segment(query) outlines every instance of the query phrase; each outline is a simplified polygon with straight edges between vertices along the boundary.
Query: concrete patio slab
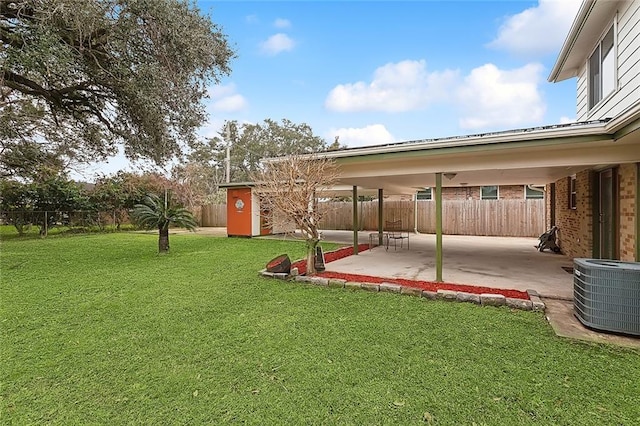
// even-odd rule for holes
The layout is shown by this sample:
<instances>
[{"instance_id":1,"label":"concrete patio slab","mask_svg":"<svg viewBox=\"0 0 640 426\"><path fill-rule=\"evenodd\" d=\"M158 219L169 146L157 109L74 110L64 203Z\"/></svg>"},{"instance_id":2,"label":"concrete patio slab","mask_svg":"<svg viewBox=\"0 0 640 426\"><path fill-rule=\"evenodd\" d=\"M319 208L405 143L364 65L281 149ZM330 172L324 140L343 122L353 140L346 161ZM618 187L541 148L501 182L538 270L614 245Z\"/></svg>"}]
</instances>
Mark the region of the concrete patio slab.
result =
<instances>
[{"instance_id":1,"label":"concrete patio slab","mask_svg":"<svg viewBox=\"0 0 640 426\"><path fill-rule=\"evenodd\" d=\"M610 344L632 348L640 349L640 338L636 337L619 335L595 331L586 327L577 319L573 313L573 302L569 301L548 299L544 300L546 307L545 314L556 335L569 338L591 342Z\"/></svg>"},{"instance_id":2,"label":"concrete patio slab","mask_svg":"<svg viewBox=\"0 0 640 426\"><path fill-rule=\"evenodd\" d=\"M525 291L529 289L535 290L544 298L572 300L573 292L573 275L562 268L572 268L572 262L565 256L548 252L539 253L534 247L539 240L532 238L490 237L446 235L443 238L443 280L448 283L481 286L493 288L510 289ZM387 278L398 278L427 281L435 281L435 235L423 234L411 234L409 250L406 246L394 248L392 244L388 250L381 246L326 264L327 271L366 275ZM347 231L323 231L324 240L348 244L352 244L354 233ZM360 243L368 244L370 232L361 232L358 236Z\"/></svg>"}]
</instances>

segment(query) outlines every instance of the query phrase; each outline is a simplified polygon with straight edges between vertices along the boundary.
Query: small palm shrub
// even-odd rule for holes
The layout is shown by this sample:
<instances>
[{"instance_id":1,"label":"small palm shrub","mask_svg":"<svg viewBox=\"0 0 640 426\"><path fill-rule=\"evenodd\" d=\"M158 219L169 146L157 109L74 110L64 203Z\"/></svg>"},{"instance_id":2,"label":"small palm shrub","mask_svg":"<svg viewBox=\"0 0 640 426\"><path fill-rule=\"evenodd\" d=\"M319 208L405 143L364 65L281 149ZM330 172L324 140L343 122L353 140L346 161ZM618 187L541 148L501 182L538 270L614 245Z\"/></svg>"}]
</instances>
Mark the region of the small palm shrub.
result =
<instances>
[{"instance_id":1,"label":"small palm shrub","mask_svg":"<svg viewBox=\"0 0 640 426\"><path fill-rule=\"evenodd\" d=\"M165 192L164 200L154 194L147 194L142 204L136 204L131 212L131 216L133 220L137 225L146 229L158 229L159 234L158 249L160 253L167 253L169 250L169 225L173 225L190 230L197 228L197 223L192 213L184 207L170 205L170 200Z\"/></svg>"}]
</instances>

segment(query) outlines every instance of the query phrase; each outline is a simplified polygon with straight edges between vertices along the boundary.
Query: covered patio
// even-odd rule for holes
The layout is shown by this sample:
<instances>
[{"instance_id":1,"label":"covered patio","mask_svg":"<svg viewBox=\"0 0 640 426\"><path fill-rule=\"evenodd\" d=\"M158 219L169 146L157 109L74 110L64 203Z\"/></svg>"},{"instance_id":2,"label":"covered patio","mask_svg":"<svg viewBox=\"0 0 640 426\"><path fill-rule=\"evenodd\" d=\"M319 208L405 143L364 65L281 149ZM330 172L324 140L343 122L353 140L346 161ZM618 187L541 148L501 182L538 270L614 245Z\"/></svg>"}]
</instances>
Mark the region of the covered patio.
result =
<instances>
[{"instance_id":1,"label":"covered patio","mask_svg":"<svg viewBox=\"0 0 640 426\"><path fill-rule=\"evenodd\" d=\"M443 235L443 273L446 283L525 291L534 289L544 298L572 300L573 284L573 275L563 268L572 268L572 261L565 256L547 251L540 253L533 247L539 240L531 238L494 237ZM436 249L436 236L429 234L410 234L410 248L391 245L387 251L384 246L376 246L369 250L362 251L356 256L351 256L326 264L326 271L389 278L400 278L421 281L436 281L435 255ZM348 231L325 230L322 238L327 241L349 244L353 241L353 233ZM369 244L369 231L358 232L359 244Z\"/></svg>"},{"instance_id":2,"label":"covered patio","mask_svg":"<svg viewBox=\"0 0 640 426\"><path fill-rule=\"evenodd\" d=\"M424 188L432 188L435 205L435 236L430 237L432 242L413 259L408 256L401 258L400 269L435 268L435 276L429 275L429 280L440 282L469 281L469 284L481 285L479 280L499 282L501 287L508 282L510 289L520 281L541 285L552 277L571 282L571 276L560 268L537 264L525 256L520 261L495 264L491 260L502 259L513 249L499 245L498 240L485 240L483 244L465 246L469 240L465 238L447 237L443 234L442 188L493 185L525 185L542 187L585 170L595 170L618 164L640 161L640 153L637 149L638 135L628 116L615 119L557 125L460 137L414 141L379 146L356 148L326 152L321 156L336 160L340 173L336 188L344 190L350 187L353 204L353 224L358 224L357 201L359 195L377 193L377 199L383 201L386 195L413 194ZM378 202L378 244L382 245L385 223L384 202ZM547 213L547 223L555 224L555 210L552 202ZM358 233L354 228L352 242L357 255ZM387 256L371 263L385 265L392 257ZM533 246L538 242L534 239L529 244L533 256L537 254ZM465 271L476 271L473 277L462 275ZM565 291L560 296L570 298L570 293ZM571 266L569 261L564 259L566 266ZM369 241L368 232L364 242Z\"/></svg>"}]
</instances>

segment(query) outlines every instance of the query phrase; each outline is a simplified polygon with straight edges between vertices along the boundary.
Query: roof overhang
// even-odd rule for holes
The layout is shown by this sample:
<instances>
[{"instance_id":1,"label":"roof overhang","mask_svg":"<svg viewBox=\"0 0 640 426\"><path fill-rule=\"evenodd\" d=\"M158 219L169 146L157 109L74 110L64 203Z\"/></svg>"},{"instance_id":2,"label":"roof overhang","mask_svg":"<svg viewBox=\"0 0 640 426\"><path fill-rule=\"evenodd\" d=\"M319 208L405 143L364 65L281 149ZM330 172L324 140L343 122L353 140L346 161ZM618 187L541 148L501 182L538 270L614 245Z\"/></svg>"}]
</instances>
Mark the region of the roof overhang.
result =
<instances>
[{"instance_id":1,"label":"roof overhang","mask_svg":"<svg viewBox=\"0 0 640 426\"><path fill-rule=\"evenodd\" d=\"M621 1L617 0L584 0L576 16L559 54L555 64L548 78L549 82L559 82L577 76L586 60L614 15L617 8Z\"/></svg>"},{"instance_id":2,"label":"roof overhang","mask_svg":"<svg viewBox=\"0 0 640 426\"><path fill-rule=\"evenodd\" d=\"M340 170L339 185L357 186L363 190L383 189L387 194L411 194L423 188L435 186L435 173L446 173L443 183L444 187L459 187L489 185L544 185L586 169L640 161L640 119L640 106L636 106L632 112L615 120L571 124L435 140L408 142L327 152L321 155L335 160Z\"/></svg>"}]
</instances>

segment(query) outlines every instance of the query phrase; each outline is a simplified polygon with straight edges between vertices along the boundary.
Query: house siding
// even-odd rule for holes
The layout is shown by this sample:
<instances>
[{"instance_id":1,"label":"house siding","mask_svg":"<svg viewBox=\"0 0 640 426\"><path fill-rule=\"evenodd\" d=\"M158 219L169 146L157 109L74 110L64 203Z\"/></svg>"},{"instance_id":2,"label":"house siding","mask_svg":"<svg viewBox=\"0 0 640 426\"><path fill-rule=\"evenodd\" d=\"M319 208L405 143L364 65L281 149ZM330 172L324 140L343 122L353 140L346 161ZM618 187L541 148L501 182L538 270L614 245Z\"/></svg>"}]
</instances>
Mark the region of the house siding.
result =
<instances>
[{"instance_id":1,"label":"house siding","mask_svg":"<svg viewBox=\"0 0 640 426\"><path fill-rule=\"evenodd\" d=\"M626 1L620 3L617 15L617 68L618 90L599 104L589 111L587 104L587 56L578 77L577 104L577 121L584 121L611 118L623 112L637 102L638 98L634 92L640 89L640 52L638 48L640 44L640 24L638 23L640 15L640 1Z\"/></svg>"},{"instance_id":2,"label":"house siding","mask_svg":"<svg viewBox=\"0 0 640 426\"><path fill-rule=\"evenodd\" d=\"M577 121L586 121L588 112L587 105L587 85L586 70L586 66L583 66L579 73L578 77L577 88Z\"/></svg>"}]
</instances>

